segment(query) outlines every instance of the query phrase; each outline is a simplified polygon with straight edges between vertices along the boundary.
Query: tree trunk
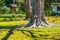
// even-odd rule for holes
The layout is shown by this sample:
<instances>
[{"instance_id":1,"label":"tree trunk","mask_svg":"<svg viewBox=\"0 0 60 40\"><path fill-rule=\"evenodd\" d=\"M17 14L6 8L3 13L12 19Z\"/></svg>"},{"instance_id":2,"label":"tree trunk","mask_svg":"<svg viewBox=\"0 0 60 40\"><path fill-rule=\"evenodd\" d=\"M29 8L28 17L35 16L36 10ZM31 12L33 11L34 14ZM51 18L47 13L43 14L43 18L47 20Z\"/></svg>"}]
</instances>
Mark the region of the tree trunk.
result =
<instances>
[{"instance_id":1,"label":"tree trunk","mask_svg":"<svg viewBox=\"0 0 60 40\"><path fill-rule=\"evenodd\" d=\"M26 18L24 19L27 19L31 17L31 11L32 13L31 6L31 0L24 0L26 9Z\"/></svg>"},{"instance_id":2,"label":"tree trunk","mask_svg":"<svg viewBox=\"0 0 60 40\"><path fill-rule=\"evenodd\" d=\"M40 27L47 26L48 27L49 26L50 27L48 23L46 21L44 13L44 0L32 0L32 14L30 18L31 20L30 21L27 25L27 26L32 27Z\"/></svg>"}]
</instances>

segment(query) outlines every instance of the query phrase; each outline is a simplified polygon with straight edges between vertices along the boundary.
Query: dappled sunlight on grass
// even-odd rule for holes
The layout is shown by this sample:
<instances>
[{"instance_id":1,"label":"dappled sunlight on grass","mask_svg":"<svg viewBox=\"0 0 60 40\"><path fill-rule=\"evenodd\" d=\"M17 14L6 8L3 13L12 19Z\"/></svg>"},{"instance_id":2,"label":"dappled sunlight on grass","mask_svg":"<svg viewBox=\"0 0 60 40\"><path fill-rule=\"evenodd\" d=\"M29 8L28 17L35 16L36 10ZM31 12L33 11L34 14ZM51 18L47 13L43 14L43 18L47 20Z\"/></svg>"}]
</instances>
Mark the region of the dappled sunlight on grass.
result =
<instances>
[{"instance_id":1,"label":"dappled sunlight on grass","mask_svg":"<svg viewBox=\"0 0 60 40\"><path fill-rule=\"evenodd\" d=\"M60 17L56 17L52 16L54 17L47 17L45 18L49 21L47 22L54 24L54 26L50 28L46 27L42 28L28 28L30 27L22 28L18 27L18 26L27 24L28 22L28 20L24 20L16 21L2 22L0 22L0 40L4 39L4 40L8 39L9 40L56 40L57 39L58 40L60 36L60 21ZM57 36L58 34L59 36Z\"/></svg>"},{"instance_id":2,"label":"dappled sunlight on grass","mask_svg":"<svg viewBox=\"0 0 60 40\"><path fill-rule=\"evenodd\" d=\"M54 25L55 26L60 27L60 17L58 16L59 17L53 16L49 16L51 17L46 17L48 22Z\"/></svg>"},{"instance_id":3,"label":"dappled sunlight on grass","mask_svg":"<svg viewBox=\"0 0 60 40\"><path fill-rule=\"evenodd\" d=\"M28 29L30 28L26 29L25 28L17 29L14 30L12 35L9 35L11 36L7 39L10 40L36 40L34 39L39 40L37 39L42 40L45 38L49 39L55 37L54 34L56 34L60 33L60 28L54 28L56 27L52 28L36 28Z\"/></svg>"}]
</instances>

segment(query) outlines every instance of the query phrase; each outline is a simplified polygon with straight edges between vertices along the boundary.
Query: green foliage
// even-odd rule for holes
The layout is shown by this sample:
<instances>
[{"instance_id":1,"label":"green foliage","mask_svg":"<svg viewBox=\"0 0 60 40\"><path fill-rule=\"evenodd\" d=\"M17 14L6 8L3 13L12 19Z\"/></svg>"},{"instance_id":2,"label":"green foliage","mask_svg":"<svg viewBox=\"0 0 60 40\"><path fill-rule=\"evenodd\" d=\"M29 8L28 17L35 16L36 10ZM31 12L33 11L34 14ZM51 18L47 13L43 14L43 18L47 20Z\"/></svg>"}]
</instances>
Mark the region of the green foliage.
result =
<instances>
[{"instance_id":1,"label":"green foliage","mask_svg":"<svg viewBox=\"0 0 60 40\"><path fill-rule=\"evenodd\" d=\"M24 2L20 2L19 4L20 6L19 11L21 11L25 12L25 7Z\"/></svg>"},{"instance_id":2,"label":"green foliage","mask_svg":"<svg viewBox=\"0 0 60 40\"><path fill-rule=\"evenodd\" d=\"M11 0L0 0L0 14L13 14L11 13L13 10L6 6L10 3L11 3ZM18 14L20 14L25 13L23 14L27 13L25 11L24 3L23 0L21 2L17 3L15 3L19 6L18 10L19 9L17 13ZM12 11L11 12L11 10L12 10Z\"/></svg>"},{"instance_id":3,"label":"green foliage","mask_svg":"<svg viewBox=\"0 0 60 40\"><path fill-rule=\"evenodd\" d=\"M10 3L13 3L12 0L0 0L0 14L12 14L12 10L13 11L11 7L11 9L6 6ZM45 0L45 14L48 16L52 16L56 14L52 11L51 7L51 3L53 3L57 1L58 0ZM18 2L15 3L19 6L17 14L26 14L24 2L24 0L20 0L22 1L18 3Z\"/></svg>"},{"instance_id":4,"label":"green foliage","mask_svg":"<svg viewBox=\"0 0 60 40\"><path fill-rule=\"evenodd\" d=\"M2 7L2 12L3 14L7 14L10 13L10 8L9 8L5 6Z\"/></svg>"},{"instance_id":5,"label":"green foliage","mask_svg":"<svg viewBox=\"0 0 60 40\"><path fill-rule=\"evenodd\" d=\"M0 0L0 6L5 6L5 0Z\"/></svg>"},{"instance_id":6,"label":"green foliage","mask_svg":"<svg viewBox=\"0 0 60 40\"><path fill-rule=\"evenodd\" d=\"M59 14L53 12L52 9L51 5L53 4L51 3L56 3L58 1L56 0L45 0L45 15L50 16L54 16Z\"/></svg>"}]
</instances>

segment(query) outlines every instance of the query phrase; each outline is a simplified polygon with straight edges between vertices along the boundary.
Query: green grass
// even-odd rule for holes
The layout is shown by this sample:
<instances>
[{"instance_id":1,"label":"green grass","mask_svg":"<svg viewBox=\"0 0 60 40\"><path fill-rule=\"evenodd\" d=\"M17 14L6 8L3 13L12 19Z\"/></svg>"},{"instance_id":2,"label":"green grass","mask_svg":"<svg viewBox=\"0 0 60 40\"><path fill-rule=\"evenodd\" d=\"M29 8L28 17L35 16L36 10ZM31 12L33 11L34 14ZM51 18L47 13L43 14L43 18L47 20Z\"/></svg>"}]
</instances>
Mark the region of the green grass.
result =
<instances>
[{"instance_id":1,"label":"green grass","mask_svg":"<svg viewBox=\"0 0 60 40\"><path fill-rule=\"evenodd\" d=\"M15 18L0 18L0 22L9 21L19 21L25 18L26 17L17 17Z\"/></svg>"},{"instance_id":2,"label":"green grass","mask_svg":"<svg viewBox=\"0 0 60 40\"><path fill-rule=\"evenodd\" d=\"M16 29L12 27L8 29L9 28L3 28L3 26L1 30L0 28L0 40L8 38L6 39L11 40L42 40L46 39L44 40L51 39L59 39L56 37L60 37L60 32L60 28L54 28L56 27L52 28L31 28L33 29L27 28L16 28ZM58 34L59 36L57 36Z\"/></svg>"},{"instance_id":3,"label":"green grass","mask_svg":"<svg viewBox=\"0 0 60 40\"><path fill-rule=\"evenodd\" d=\"M22 20L18 21L14 21L4 22L0 22L0 26L13 26L18 25L16 26L27 24L28 21L26 20L22 21Z\"/></svg>"},{"instance_id":4,"label":"green grass","mask_svg":"<svg viewBox=\"0 0 60 40\"><path fill-rule=\"evenodd\" d=\"M0 18L10 18L21 17L25 17L27 15L23 14L0 14Z\"/></svg>"},{"instance_id":5,"label":"green grass","mask_svg":"<svg viewBox=\"0 0 60 40\"><path fill-rule=\"evenodd\" d=\"M22 26L28 23L28 21L27 20L15 21L4 22L0 22L0 40L3 40L1 39L6 40L58 40L59 39L60 40L59 36L60 38L60 20L59 22L60 18L60 17L55 18L57 17L47 17L48 22L54 24L54 26L50 28L46 27L42 28L20 28L20 25L22 25Z\"/></svg>"}]
</instances>

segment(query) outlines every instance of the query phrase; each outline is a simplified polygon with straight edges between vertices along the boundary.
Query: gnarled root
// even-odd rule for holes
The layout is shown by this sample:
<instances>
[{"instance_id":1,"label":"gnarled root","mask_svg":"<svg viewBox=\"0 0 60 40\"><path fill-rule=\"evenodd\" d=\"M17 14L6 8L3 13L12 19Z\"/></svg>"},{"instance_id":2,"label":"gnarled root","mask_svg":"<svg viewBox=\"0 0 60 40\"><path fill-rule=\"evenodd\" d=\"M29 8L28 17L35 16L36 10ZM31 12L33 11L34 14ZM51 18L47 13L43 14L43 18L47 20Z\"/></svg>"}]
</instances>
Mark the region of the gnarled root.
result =
<instances>
[{"instance_id":1,"label":"gnarled root","mask_svg":"<svg viewBox=\"0 0 60 40\"><path fill-rule=\"evenodd\" d=\"M31 21L26 25L29 27L34 28L38 27L37 28L49 27L52 27L50 26L52 25L48 24L49 23L43 20L42 21L38 20L33 20L35 21Z\"/></svg>"}]
</instances>

